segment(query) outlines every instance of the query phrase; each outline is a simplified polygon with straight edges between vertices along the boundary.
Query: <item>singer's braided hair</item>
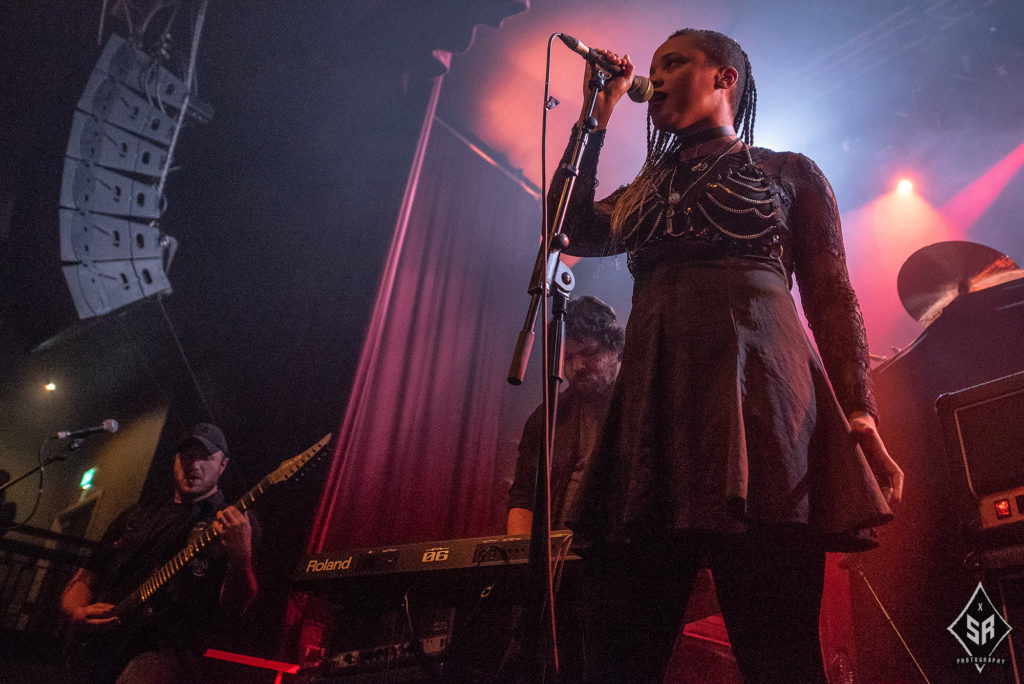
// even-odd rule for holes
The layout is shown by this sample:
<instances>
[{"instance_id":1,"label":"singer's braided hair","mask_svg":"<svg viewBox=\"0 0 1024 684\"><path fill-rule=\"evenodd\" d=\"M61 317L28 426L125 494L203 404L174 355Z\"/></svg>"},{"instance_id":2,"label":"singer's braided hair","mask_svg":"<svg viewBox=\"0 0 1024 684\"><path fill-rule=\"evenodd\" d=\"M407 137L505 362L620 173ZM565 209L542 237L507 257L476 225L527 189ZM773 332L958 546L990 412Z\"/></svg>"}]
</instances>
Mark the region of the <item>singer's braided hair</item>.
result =
<instances>
[{"instance_id":1,"label":"singer's braided hair","mask_svg":"<svg viewBox=\"0 0 1024 684\"><path fill-rule=\"evenodd\" d=\"M730 104L734 117L733 127L746 145L752 146L756 114L757 92L748 56L737 41L721 33L710 30L684 28L673 33L669 39L681 36L692 37L711 62L719 66L731 66L738 71L737 87L732 90ZM626 221L640 209L652 189L664 182L668 175L667 162L676 158L679 151L679 141L674 133L654 129L649 115L647 121L647 157L644 165L634 181L625 189L617 202L611 218L613 241L624 234Z\"/></svg>"},{"instance_id":2,"label":"singer's braided hair","mask_svg":"<svg viewBox=\"0 0 1024 684\"><path fill-rule=\"evenodd\" d=\"M719 32L686 28L675 32L669 37L686 36L694 38L697 42L700 50L717 66L732 66L738 73L737 87L733 91L730 102L734 115L734 127L747 145L753 145L753 132L756 115L757 92L748 57L745 52L735 40Z\"/></svg>"}]
</instances>

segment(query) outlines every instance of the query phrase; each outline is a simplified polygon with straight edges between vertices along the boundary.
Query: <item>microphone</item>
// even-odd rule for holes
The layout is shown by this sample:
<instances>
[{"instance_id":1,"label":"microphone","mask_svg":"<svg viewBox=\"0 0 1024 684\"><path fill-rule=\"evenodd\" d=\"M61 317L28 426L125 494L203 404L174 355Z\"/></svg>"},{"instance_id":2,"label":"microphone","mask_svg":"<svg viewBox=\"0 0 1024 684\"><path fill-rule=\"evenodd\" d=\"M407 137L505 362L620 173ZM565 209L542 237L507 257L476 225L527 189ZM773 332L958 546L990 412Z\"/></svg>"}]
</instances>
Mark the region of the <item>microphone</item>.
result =
<instances>
[{"instance_id":1,"label":"microphone","mask_svg":"<svg viewBox=\"0 0 1024 684\"><path fill-rule=\"evenodd\" d=\"M118 422L113 419L105 419L101 425L72 431L59 431L55 434L57 439L74 439L83 438L90 435L103 432L113 433L117 431L119 427Z\"/></svg>"},{"instance_id":2,"label":"microphone","mask_svg":"<svg viewBox=\"0 0 1024 684\"><path fill-rule=\"evenodd\" d=\"M602 55L572 36L559 33L558 36L565 45L583 57L590 63L596 65L613 76L619 76L622 72L621 68L608 60ZM630 99L635 102L642 103L648 101L653 96L653 87L647 77L635 75L627 93Z\"/></svg>"}]
</instances>

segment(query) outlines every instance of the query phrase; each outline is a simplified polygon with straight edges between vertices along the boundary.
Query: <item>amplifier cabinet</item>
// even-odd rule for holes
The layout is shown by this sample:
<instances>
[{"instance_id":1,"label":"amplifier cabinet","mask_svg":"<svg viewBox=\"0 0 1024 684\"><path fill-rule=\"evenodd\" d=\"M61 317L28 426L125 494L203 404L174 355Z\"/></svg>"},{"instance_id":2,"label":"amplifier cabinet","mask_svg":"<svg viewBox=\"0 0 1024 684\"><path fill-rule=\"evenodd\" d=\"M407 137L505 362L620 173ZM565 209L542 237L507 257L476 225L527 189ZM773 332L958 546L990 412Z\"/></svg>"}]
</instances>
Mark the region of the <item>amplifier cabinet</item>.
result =
<instances>
[{"instance_id":1,"label":"amplifier cabinet","mask_svg":"<svg viewBox=\"0 0 1024 684\"><path fill-rule=\"evenodd\" d=\"M935 402L941 424L950 466L958 491L954 493L962 531L969 541L982 541L1018 543L1024 539L1024 372L1019 372L968 388L943 394Z\"/></svg>"}]
</instances>

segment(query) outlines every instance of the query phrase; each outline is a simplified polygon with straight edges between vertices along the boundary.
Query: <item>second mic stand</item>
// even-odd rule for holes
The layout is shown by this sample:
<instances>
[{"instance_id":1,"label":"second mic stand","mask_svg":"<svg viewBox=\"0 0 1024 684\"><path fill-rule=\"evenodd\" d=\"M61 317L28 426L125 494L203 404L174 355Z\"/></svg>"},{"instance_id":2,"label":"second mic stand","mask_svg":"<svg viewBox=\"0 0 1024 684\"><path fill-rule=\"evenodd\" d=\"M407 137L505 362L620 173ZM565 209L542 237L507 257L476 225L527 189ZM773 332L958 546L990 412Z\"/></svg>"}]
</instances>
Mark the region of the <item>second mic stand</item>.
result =
<instances>
[{"instance_id":1,"label":"second mic stand","mask_svg":"<svg viewBox=\"0 0 1024 684\"><path fill-rule=\"evenodd\" d=\"M544 628L545 607L554 596L551 559L550 524L550 469L555 440L559 385L561 381L564 356L565 306L575 283L572 273L560 260L561 251L568 246L568 239L561 231L579 172L579 165L591 134L598 124L593 115L598 93L604 90L610 75L600 69L594 68L589 81L586 114L578 127L569 160L562 167L567 173L556 210L545 240L540 247L529 290L531 302L525 324L520 333L508 379L511 384L519 385L522 381L534 337L533 330L543 297L551 293L553 326L549 330L548 371L544 389L544 403L546 416L545 443L537 464L530 544L527 592L524 603L522 653L524 682L542 682L545 660L540 652L541 638ZM554 623L554 606L549 604L551 619L551 641L554 669L558 670L557 645Z\"/></svg>"},{"instance_id":2,"label":"second mic stand","mask_svg":"<svg viewBox=\"0 0 1024 684\"><path fill-rule=\"evenodd\" d=\"M70 452L79 448L83 442L83 438L76 438L69 442L66 448L58 454L45 457L42 456L42 452L45 447L53 438L48 438L40 448L40 456L38 465L16 478L5 483L0 488L1 492L33 474L42 471L47 466L56 461L63 461L67 459Z\"/></svg>"},{"instance_id":3,"label":"second mic stand","mask_svg":"<svg viewBox=\"0 0 1024 684\"><path fill-rule=\"evenodd\" d=\"M36 498L32 510L24 521L9 526L0 526L0 536L26 525L32 518L37 510L43 491L45 467L56 461L63 461L67 459L70 452L79 448L83 442L83 438L77 437L70 441L64 449L57 454L44 457L43 452L46 447L54 438L49 436L40 446L38 457L38 465L14 479L0 485L0 499L2 499L2 494L10 487L37 472L40 474Z\"/></svg>"}]
</instances>

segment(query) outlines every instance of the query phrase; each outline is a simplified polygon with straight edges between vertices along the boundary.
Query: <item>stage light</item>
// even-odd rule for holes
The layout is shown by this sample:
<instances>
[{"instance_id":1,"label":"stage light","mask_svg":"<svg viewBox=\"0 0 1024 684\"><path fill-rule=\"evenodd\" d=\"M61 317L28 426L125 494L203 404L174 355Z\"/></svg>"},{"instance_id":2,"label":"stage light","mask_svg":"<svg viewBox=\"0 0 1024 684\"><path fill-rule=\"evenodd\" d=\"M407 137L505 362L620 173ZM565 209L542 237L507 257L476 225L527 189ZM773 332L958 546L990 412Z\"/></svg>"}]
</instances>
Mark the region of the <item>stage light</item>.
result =
<instances>
[{"instance_id":1,"label":"stage light","mask_svg":"<svg viewBox=\"0 0 1024 684\"><path fill-rule=\"evenodd\" d=\"M897 191L902 194L910 194L913 190L913 184L910 180L906 179L901 179L897 185Z\"/></svg>"},{"instance_id":2,"label":"stage light","mask_svg":"<svg viewBox=\"0 0 1024 684\"><path fill-rule=\"evenodd\" d=\"M968 185L961 190L941 208L942 214L964 235L991 206L1024 166L1024 144L1021 144Z\"/></svg>"},{"instance_id":3,"label":"stage light","mask_svg":"<svg viewBox=\"0 0 1024 684\"><path fill-rule=\"evenodd\" d=\"M52 382L45 384L44 389L51 392L56 390L56 384Z\"/></svg>"}]
</instances>

